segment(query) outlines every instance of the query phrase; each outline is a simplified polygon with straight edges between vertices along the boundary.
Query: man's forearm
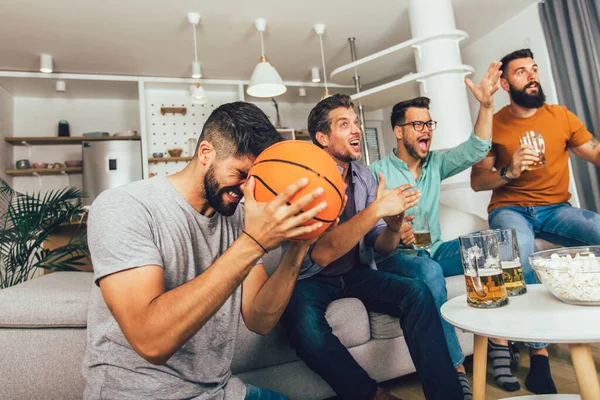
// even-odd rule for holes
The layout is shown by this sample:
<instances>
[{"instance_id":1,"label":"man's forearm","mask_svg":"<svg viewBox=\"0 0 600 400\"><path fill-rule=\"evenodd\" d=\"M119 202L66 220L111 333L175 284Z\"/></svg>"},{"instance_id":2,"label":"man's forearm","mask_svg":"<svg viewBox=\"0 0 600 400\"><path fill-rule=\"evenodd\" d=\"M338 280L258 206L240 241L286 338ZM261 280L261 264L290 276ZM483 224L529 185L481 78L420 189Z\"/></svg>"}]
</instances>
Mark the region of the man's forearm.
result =
<instances>
[{"instance_id":1,"label":"man's forearm","mask_svg":"<svg viewBox=\"0 0 600 400\"><path fill-rule=\"evenodd\" d=\"M474 129L474 132L476 136L483 140L490 140L492 137L492 128L494 107L487 107L480 106L477 118Z\"/></svg>"},{"instance_id":2,"label":"man's forearm","mask_svg":"<svg viewBox=\"0 0 600 400\"><path fill-rule=\"evenodd\" d=\"M374 245L374 249L380 254L385 256L389 254L396 249L400 242L401 236L401 232L394 232L387 226L378 236L376 240Z\"/></svg>"},{"instance_id":3,"label":"man's forearm","mask_svg":"<svg viewBox=\"0 0 600 400\"><path fill-rule=\"evenodd\" d=\"M157 364L163 364L184 344L203 327L206 323L222 306L243 281L262 254L262 250L243 235L237 240L203 273L189 282L161 294L153 299L134 316L130 315L122 327L125 335L136 351L150 362Z\"/></svg>"},{"instance_id":4,"label":"man's forearm","mask_svg":"<svg viewBox=\"0 0 600 400\"><path fill-rule=\"evenodd\" d=\"M502 178L499 171L487 170L480 168L473 168L471 172L471 186L474 191L494 190L505 185L509 182Z\"/></svg>"},{"instance_id":5,"label":"man's forearm","mask_svg":"<svg viewBox=\"0 0 600 400\"><path fill-rule=\"evenodd\" d=\"M314 246L311 253L311 259L321 266L325 267L351 250L375 225L380 218L375 209L374 202L369 206L357 214L349 220L339 225L324 235Z\"/></svg>"},{"instance_id":6,"label":"man's forearm","mask_svg":"<svg viewBox=\"0 0 600 400\"><path fill-rule=\"evenodd\" d=\"M257 294L249 307L247 307L248 312L244 314L244 320L247 327L252 328L251 330L260 334L266 334L276 325L287 306L295 285L299 272L302 261L307 253L309 246L304 244L297 244L292 242L283 257L280 264L276 270L266 281Z\"/></svg>"}]
</instances>

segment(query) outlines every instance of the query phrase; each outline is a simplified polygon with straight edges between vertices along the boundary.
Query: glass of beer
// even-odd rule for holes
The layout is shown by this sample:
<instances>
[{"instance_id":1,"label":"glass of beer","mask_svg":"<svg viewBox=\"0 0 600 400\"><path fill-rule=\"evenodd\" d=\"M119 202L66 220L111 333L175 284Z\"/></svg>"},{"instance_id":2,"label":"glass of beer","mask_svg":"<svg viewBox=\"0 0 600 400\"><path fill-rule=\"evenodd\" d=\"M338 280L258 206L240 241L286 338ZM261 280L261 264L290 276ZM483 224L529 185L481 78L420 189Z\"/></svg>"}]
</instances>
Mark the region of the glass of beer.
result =
<instances>
[{"instance_id":1,"label":"glass of beer","mask_svg":"<svg viewBox=\"0 0 600 400\"><path fill-rule=\"evenodd\" d=\"M459 240L467 290L467 302L470 306L478 308L496 308L508 304L508 296L502 274L502 268L500 262L498 237L496 231L484 231L482 232L460 236Z\"/></svg>"},{"instance_id":2,"label":"glass of beer","mask_svg":"<svg viewBox=\"0 0 600 400\"><path fill-rule=\"evenodd\" d=\"M428 212L421 209L417 207L413 207L408 213L414 216L414 218L411 222L415 240L412 246L416 249L421 250L429 248L432 244L430 229L429 225Z\"/></svg>"},{"instance_id":3,"label":"glass of beer","mask_svg":"<svg viewBox=\"0 0 600 400\"><path fill-rule=\"evenodd\" d=\"M547 162L545 158L545 143L542 135L539 133L533 131L529 131L522 135L519 139L521 145L526 145L532 148L536 152L538 157L539 157L540 161L529 166L527 166L527 170L535 170L543 167L547 165Z\"/></svg>"},{"instance_id":4,"label":"glass of beer","mask_svg":"<svg viewBox=\"0 0 600 400\"><path fill-rule=\"evenodd\" d=\"M527 292L527 290L522 271L518 245L516 234L516 230L511 228L512 229L500 229L496 230L500 247L499 251L500 261L502 268L503 279L509 296L515 296L523 294Z\"/></svg>"}]
</instances>

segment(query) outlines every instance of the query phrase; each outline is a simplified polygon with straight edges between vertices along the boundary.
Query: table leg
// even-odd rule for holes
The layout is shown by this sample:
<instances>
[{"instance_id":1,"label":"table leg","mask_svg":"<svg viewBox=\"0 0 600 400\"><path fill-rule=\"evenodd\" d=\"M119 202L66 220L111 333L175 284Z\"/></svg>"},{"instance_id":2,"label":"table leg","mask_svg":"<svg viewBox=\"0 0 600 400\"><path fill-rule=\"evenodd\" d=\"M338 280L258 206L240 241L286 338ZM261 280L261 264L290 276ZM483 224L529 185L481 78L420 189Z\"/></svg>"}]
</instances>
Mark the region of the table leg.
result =
<instances>
[{"instance_id":1,"label":"table leg","mask_svg":"<svg viewBox=\"0 0 600 400\"><path fill-rule=\"evenodd\" d=\"M591 348L589 344L570 344L569 347L572 360L576 375L578 385L582 400L595 400L600 399L600 387L597 376L595 365L593 359Z\"/></svg>"},{"instance_id":2,"label":"table leg","mask_svg":"<svg viewBox=\"0 0 600 400\"><path fill-rule=\"evenodd\" d=\"M473 400L485 400L486 379L487 367L487 346L488 338L484 336L476 335L474 337L473 375Z\"/></svg>"}]
</instances>

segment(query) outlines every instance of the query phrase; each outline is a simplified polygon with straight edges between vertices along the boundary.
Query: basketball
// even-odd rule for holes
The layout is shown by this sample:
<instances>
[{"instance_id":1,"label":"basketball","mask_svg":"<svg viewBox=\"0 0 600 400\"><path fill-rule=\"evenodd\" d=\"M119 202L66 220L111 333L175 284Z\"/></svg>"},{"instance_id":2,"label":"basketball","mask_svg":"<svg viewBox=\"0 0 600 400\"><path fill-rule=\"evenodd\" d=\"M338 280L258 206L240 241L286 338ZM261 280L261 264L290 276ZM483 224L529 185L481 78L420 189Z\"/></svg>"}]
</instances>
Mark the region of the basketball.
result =
<instances>
[{"instance_id":1,"label":"basketball","mask_svg":"<svg viewBox=\"0 0 600 400\"><path fill-rule=\"evenodd\" d=\"M296 236L294 240L304 240L316 237L326 230L336 219L340 212L343 201L344 191L344 186L339 169L331 157L318 146L304 141L289 140L277 143L264 150L256 159L248 175L255 177L255 199L259 202L269 202L286 188L304 176L308 180L308 184L294 195L290 200L291 204L319 187L323 188L324 194L307 206L304 210L309 210L323 201L327 201L327 207L313 219L308 221L305 225L309 225L319 221L323 223L320 228L308 234Z\"/></svg>"}]
</instances>

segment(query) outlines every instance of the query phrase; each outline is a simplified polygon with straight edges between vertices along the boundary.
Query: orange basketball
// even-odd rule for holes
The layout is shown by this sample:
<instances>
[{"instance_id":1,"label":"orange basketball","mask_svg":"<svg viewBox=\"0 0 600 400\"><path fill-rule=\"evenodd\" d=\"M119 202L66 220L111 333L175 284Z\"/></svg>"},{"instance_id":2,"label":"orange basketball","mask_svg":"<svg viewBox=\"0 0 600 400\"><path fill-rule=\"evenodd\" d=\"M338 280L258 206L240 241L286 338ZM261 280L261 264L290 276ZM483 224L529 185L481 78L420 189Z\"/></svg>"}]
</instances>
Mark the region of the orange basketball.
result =
<instances>
[{"instance_id":1,"label":"orange basketball","mask_svg":"<svg viewBox=\"0 0 600 400\"><path fill-rule=\"evenodd\" d=\"M309 210L323 201L327 201L327 207L314 218L306 223L306 225L319 221L323 223L322 227L308 234L295 237L294 239L303 240L316 237L324 231L336 220L342 205L344 193L344 186L340 172L334 161L327 153L317 146L307 142L290 140L277 143L264 150L256 159L248 175L255 177L255 197L258 202L269 202L287 187L303 177L308 178L308 184L294 195L290 200L290 204L319 187L324 188L324 194L307 206L305 210Z\"/></svg>"}]
</instances>

